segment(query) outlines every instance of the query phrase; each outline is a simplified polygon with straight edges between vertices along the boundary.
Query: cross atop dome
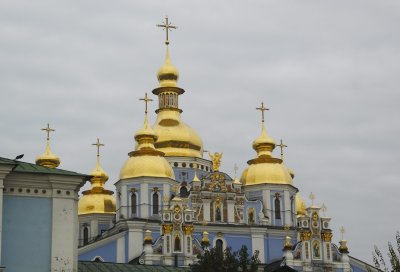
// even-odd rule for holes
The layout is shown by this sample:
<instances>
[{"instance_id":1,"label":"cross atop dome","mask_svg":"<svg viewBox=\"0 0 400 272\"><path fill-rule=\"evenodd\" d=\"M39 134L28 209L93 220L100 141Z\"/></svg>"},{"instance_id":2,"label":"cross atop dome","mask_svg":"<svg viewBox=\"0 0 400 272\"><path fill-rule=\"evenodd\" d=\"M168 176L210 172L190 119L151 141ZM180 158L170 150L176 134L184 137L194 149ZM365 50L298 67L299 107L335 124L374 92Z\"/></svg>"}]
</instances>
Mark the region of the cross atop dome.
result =
<instances>
[{"instance_id":1,"label":"cross atop dome","mask_svg":"<svg viewBox=\"0 0 400 272\"><path fill-rule=\"evenodd\" d=\"M261 101L261 107L257 108L256 109L261 111L262 115L262 123L264 123L264 113L265 111L269 111L269 108L265 108L264 105L263 101L262 103Z\"/></svg>"},{"instance_id":2,"label":"cross atop dome","mask_svg":"<svg viewBox=\"0 0 400 272\"><path fill-rule=\"evenodd\" d=\"M40 130L45 131L46 131L47 135L47 141L51 140L50 139L50 132L54 132L56 130L51 128L50 129L49 123L48 123L46 128L43 128Z\"/></svg>"},{"instance_id":3,"label":"cross atop dome","mask_svg":"<svg viewBox=\"0 0 400 272\"><path fill-rule=\"evenodd\" d=\"M153 101L153 99L148 98L147 92L146 94L145 92L145 97L143 98L138 99L145 102L145 113L147 116L148 110L148 103Z\"/></svg>"},{"instance_id":4,"label":"cross atop dome","mask_svg":"<svg viewBox=\"0 0 400 272\"><path fill-rule=\"evenodd\" d=\"M168 47L169 43L169 31L171 31L173 29L177 29L177 26L172 25L169 21L168 18L168 16L165 17L165 22L162 23L164 24L158 24L155 26L163 28L164 31L165 29L166 35L166 39L165 43Z\"/></svg>"}]
</instances>

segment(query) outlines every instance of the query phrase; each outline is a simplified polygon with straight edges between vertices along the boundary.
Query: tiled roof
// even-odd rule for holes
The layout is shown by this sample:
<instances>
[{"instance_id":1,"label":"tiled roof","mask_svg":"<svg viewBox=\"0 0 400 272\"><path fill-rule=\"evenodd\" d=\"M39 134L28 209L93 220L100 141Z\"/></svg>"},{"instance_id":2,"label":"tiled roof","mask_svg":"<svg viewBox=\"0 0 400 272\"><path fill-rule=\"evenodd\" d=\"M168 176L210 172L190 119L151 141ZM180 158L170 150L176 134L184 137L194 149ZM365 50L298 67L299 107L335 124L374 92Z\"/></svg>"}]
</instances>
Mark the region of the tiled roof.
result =
<instances>
[{"instance_id":1,"label":"tiled roof","mask_svg":"<svg viewBox=\"0 0 400 272\"><path fill-rule=\"evenodd\" d=\"M5 164L14 165L16 166L13 171L14 172L29 173L52 174L56 174L74 176L89 176L87 175L74 172L55 168L51 168L45 167L30 163L19 161L9 159L1 157L0 158L0 164Z\"/></svg>"},{"instance_id":2,"label":"tiled roof","mask_svg":"<svg viewBox=\"0 0 400 272\"><path fill-rule=\"evenodd\" d=\"M163 272L174 271L183 272L190 271L190 268L176 267L171 266L141 265L135 265L119 263L96 262L84 261L78 261L78 272L136 272Z\"/></svg>"}]
</instances>

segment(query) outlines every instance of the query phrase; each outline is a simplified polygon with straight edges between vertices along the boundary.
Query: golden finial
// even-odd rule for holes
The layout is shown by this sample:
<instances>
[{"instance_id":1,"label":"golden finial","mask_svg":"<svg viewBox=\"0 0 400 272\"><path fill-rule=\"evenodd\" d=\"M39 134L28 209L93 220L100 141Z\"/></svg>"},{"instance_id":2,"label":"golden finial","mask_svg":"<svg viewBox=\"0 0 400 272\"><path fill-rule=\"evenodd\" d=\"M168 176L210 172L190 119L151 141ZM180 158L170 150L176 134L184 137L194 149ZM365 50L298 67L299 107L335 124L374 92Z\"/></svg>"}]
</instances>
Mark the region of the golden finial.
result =
<instances>
[{"instance_id":1,"label":"golden finial","mask_svg":"<svg viewBox=\"0 0 400 272\"><path fill-rule=\"evenodd\" d=\"M215 171L219 171L219 168L221 164L221 160L223 153L221 153L215 152L214 155L209 152L208 153L212 161L213 166L213 170Z\"/></svg>"},{"instance_id":2,"label":"golden finial","mask_svg":"<svg viewBox=\"0 0 400 272\"><path fill-rule=\"evenodd\" d=\"M148 98L147 92L146 94L145 92L145 96L144 98L140 98L138 99L145 102L145 113L147 116L148 110L148 103L153 101L153 99Z\"/></svg>"},{"instance_id":3,"label":"golden finial","mask_svg":"<svg viewBox=\"0 0 400 272\"><path fill-rule=\"evenodd\" d=\"M94 170L90 173L93 177L91 180L94 187L95 186L102 187L103 185L108 179L109 178L106 172L101 168L100 163L100 147L106 146L100 142L99 138L97 138L96 143L91 144L94 146L96 146L97 151L97 155L96 166Z\"/></svg>"},{"instance_id":4,"label":"golden finial","mask_svg":"<svg viewBox=\"0 0 400 272\"><path fill-rule=\"evenodd\" d=\"M284 157L283 150L284 148L288 147L288 146L284 144L282 138L280 141L280 144L276 146L280 147L280 149L281 155L280 153L281 157L281 160L283 160L283 155Z\"/></svg>"},{"instance_id":5,"label":"golden finial","mask_svg":"<svg viewBox=\"0 0 400 272\"><path fill-rule=\"evenodd\" d=\"M269 109L264 107L264 103L262 101L261 103L261 107L257 108L256 109L261 111L262 115L262 123L264 123L264 113L265 111L269 111Z\"/></svg>"},{"instance_id":6,"label":"golden finial","mask_svg":"<svg viewBox=\"0 0 400 272\"><path fill-rule=\"evenodd\" d=\"M344 240L345 229L342 225L340 229L341 235L341 240Z\"/></svg>"},{"instance_id":7,"label":"golden finial","mask_svg":"<svg viewBox=\"0 0 400 272\"><path fill-rule=\"evenodd\" d=\"M167 33L173 29L177 29L177 26L172 25L169 21L168 18L168 16L165 17L165 22L162 23L164 24L158 24L155 26L163 28L164 31L165 29L166 35L166 39L165 43L168 47L169 43L169 34Z\"/></svg>"},{"instance_id":8,"label":"golden finial","mask_svg":"<svg viewBox=\"0 0 400 272\"><path fill-rule=\"evenodd\" d=\"M311 192L309 196L309 198L312 202L312 203L311 207L312 206L314 205L315 195Z\"/></svg>"},{"instance_id":9,"label":"golden finial","mask_svg":"<svg viewBox=\"0 0 400 272\"><path fill-rule=\"evenodd\" d=\"M41 129L42 131L46 131L47 136L45 152L36 159L36 164L46 167L51 168L55 168L60 165L60 160L58 156L53 154L51 151L50 144L50 132L54 132L56 130L51 128L50 127L49 123L48 123L46 128Z\"/></svg>"},{"instance_id":10,"label":"golden finial","mask_svg":"<svg viewBox=\"0 0 400 272\"><path fill-rule=\"evenodd\" d=\"M284 245L284 249L288 250L292 249L293 245L291 241L291 237L289 235L289 229L290 229L289 225L285 224L284 229L286 233L286 235Z\"/></svg>"}]
</instances>

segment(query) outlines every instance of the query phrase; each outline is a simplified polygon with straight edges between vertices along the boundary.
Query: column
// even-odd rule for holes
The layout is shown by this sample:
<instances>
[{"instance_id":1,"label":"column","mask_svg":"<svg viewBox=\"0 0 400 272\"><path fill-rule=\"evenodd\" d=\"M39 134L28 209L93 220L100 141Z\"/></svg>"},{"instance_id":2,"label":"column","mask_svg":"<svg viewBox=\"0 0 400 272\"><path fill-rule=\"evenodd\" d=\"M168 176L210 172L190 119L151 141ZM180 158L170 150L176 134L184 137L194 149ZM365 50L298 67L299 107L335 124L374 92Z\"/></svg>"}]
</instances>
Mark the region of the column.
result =
<instances>
[{"instance_id":1,"label":"column","mask_svg":"<svg viewBox=\"0 0 400 272\"><path fill-rule=\"evenodd\" d=\"M263 211L265 216L269 218L271 221L271 199L270 190L263 190L262 193L262 202L264 207L264 211Z\"/></svg>"},{"instance_id":2,"label":"column","mask_svg":"<svg viewBox=\"0 0 400 272\"><path fill-rule=\"evenodd\" d=\"M143 182L140 186L140 217L143 218L148 218L149 216L150 205L148 188L148 184L144 183Z\"/></svg>"},{"instance_id":3,"label":"column","mask_svg":"<svg viewBox=\"0 0 400 272\"><path fill-rule=\"evenodd\" d=\"M120 209L120 214L122 215L124 219L126 219L128 218L127 207L128 209L127 196L128 192L127 191L127 187L125 184L121 186L120 197L121 204Z\"/></svg>"},{"instance_id":4,"label":"column","mask_svg":"<svg viewBox=\"0 0 400 272\"><path fill-rule=\"evenodd\" d=\"M289 191L284 191L284 217L285 219L284 224L289 226L293 226L293 223L291 219L291 206L290 195Z\"/></svg>"},{"instance_id":5,"label":"column","mask_svg":"<svg viewBox=\"0 0 400 272\"><path fill-rule=\"evenodd\" d=\"M264 244L264 234L262 233L253 233L251 234L252 242L252 248L253 252L256 250L260 251L259 252L259 258L261 263L265 263L265 259Z\"/></svg>"},{"instance_id":6,"label":"column","mask_svg":"<svg viewBox=\"0 0 400 272\"><path fill-rule=\"evenodd\" d=\"M228 213L227 215L228 223L234 223L235 221L234 212L234 208L235 200L228 200L226 201L227 205L227 213Z\"/></svg>"}]
</instances>

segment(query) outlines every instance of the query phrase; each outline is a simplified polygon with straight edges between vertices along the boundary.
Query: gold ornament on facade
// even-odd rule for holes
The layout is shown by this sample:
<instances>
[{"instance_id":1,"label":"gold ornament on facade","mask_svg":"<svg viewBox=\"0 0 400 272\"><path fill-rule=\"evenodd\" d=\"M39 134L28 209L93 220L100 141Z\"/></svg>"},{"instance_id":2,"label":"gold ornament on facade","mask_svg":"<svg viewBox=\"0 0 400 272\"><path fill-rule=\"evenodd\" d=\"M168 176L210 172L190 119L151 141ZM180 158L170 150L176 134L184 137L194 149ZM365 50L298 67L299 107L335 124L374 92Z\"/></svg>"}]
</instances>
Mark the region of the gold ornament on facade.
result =
<instances>
[{"instance_id":1,"label":"gold ornament on facade","mask_svg":"<svg viewBox=\"0 0 400 272\"><path fill-rule=\"evenodd\" d=\"M184 228L185 235L192 235L194 228L194 226L192 225L186 225L182 228Z\"/></svg>"},{"instance_id":2,"label":"gold ornament on facade","mask_svg":"<svg viewBox=\"0 0 400 272\"><path fill-rule=\"evenodd\" d=\"M171 224L165 224L167 225L163 225L163 233L166 234L170 234L173 230L173 225Z\"/></svg>"},{"instance_id":3,"label":"gold ornament on facade","mask_svg":"<svg viewBox=\"0 0 400 272\"><path fill-rule=\"evenodd\" d=\"M219 171L219 168L221 164L221 160L223 153L220 153L216 152L213 154L212 155L209 151L208 153L212 162L213 168L213 169L215 172Z\"/></svg>"},{"instance_id":4,"label":"gold ornament on facade","mask_svg":"<svg viewBox=\"0 0 400 272\"><path fill-rule=\"evenodd\" d=\"M218 232L217 235L217 237L222 237L223 235L223 233L222 232Z\"/></svg>"},{"instance_id":5,"label":"gold ornament on facade","mask_svg":"<svg viewBox=\"0 0 400 272\"><path fill-rule=\"evenodd\" d=\"M322 232L322 236L321 234L323 241L330 242L331 242L333 235L331 232Z\"/></svg>"},{"instance_id":6,"label":"gold ornament on facade","mask_svg":"<svg viewBox=\"0 0 400 272\"><path fill-rule=\"evenodd\" d=\"M300 240L303 241L309 241L311 238L311 232L309 231L304 231L300 232Z\"/></svg>"},{"instance_id":7,"label":"gold ornament on facade","mask_svg":"<svg viewBox=\"0 0 400 272\"><path fill-rule=\"evenodd\" d=\"M146 230L145 232L144 243L152 243L152 232L150 230Z\"/></svg>"}]
</instances>

